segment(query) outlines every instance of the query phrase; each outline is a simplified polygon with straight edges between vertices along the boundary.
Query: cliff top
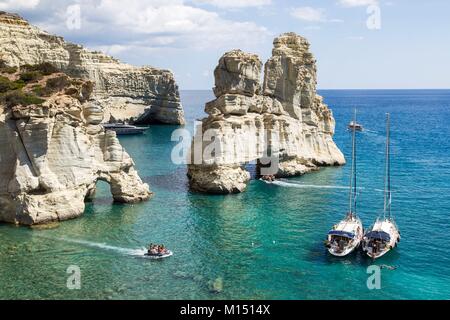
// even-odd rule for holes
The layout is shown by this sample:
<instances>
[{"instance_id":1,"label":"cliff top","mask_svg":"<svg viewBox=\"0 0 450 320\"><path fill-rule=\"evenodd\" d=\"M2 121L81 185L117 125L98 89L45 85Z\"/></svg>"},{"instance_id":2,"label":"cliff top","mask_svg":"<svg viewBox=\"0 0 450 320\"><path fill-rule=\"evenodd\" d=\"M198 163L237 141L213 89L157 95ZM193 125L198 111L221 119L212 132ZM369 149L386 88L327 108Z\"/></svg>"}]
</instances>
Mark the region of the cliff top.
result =
<instances>
[{"instance_id":1,"label":"cliff top","mask_svg":"<svg viewBox=\"0 0 450 320\"><path fill-rule=\"evenodd\" d=\"M272 56L287 55L292 56L301 57L314 60L313 55L309 52L310 47L310 43L307 39L293 32L289 32L280 35L274 39L273 44Z\"/></svg>"},{"instance_id":2,"label":"cliff top","mask_svg":"<svg viewBox=\"0 0 450 320\"><path fill-rule=\"evenodd\" d=\"M0 11L0 23L6 24L17 25L29 25L29 23L19 15L15 13L9 13L4 11Z\"/></svg>"}]
</instances>

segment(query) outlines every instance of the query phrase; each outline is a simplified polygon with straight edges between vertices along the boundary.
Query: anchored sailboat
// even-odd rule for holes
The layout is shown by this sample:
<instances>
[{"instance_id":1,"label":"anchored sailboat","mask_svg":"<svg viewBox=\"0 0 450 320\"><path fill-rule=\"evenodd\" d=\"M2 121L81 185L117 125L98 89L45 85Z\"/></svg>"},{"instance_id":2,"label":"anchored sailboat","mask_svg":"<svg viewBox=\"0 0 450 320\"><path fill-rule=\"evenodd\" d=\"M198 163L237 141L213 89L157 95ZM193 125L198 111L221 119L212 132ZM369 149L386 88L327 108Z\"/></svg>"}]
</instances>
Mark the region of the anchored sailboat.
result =
<instances>
[{"instance_id":1,"label":"anchored sailboat","mask_svg":"<svg viewBox=\"0 0 450 320\"><path fill-rule=\"evenodd\" d=\"M356 160L356 128L352 127L352 163L350 183L349 194L349 210L345 218L333 227L329 232L325 244L331 255L343 257L349 254L359 246L363 237L363 228L362 223L356 213L357 197ZM354 115L354 123L356 123L356 109Z\"/></svg>"},{"instance_id":2,"label":"anchored sailboat","mask_svg":"<svg viewBox=\"0 0 450 320\"><path fill-rule=\"evenodd\" d=\"M374 259L379 258L388 252L400 242L400 233L391 212L391 198L390 159L390 115L387 113L386 126L386 151L385 170L384 193L384 203L383 216L378 217L374 224L364 236L363 243L363 249L367 254L370 257Z\"/></svg>"}]
</instances>

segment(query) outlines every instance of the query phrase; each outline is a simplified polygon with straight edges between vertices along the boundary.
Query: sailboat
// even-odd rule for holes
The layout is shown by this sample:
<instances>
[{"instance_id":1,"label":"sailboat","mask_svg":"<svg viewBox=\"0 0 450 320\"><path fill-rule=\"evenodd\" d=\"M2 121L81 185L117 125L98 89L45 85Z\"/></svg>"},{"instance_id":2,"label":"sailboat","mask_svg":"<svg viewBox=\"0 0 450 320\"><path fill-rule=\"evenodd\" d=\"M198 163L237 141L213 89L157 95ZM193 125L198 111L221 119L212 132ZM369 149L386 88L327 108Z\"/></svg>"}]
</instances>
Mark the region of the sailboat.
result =
<instances>
[{"instance_id":1,"label":"sailboat","mask_svg":"<svg viewBox=\"0 0 450 320\"><path fill-rule=\"evenodd\" d=\"M390 159L390 115L387 113L386 124L386 151L384 189L384 202L383 215L377 218L374 224L367 232L364 237L362 246L367 255L373 259L380 258L392 249L397 246L398 242L400 242L400 232L395 222L391 212L391 198Z\"/></svg>"},{"instance_id":2,"label":"sailboat","mask_svg":"<svg viewBox=\"0 0 450 320\"><path fill-rule=\"evenodd\" d=\"M330 254L341 257L346 256L358 248L362 240L364 232L362 223L356 213L357 196L356 162L356 128L352 128L352 165L349 192L349 210L345 218L335 225L332 228L328 233L325 244ZM356 124L356 109L354 115L354 121Z\"/></svg>"}]
</instances>

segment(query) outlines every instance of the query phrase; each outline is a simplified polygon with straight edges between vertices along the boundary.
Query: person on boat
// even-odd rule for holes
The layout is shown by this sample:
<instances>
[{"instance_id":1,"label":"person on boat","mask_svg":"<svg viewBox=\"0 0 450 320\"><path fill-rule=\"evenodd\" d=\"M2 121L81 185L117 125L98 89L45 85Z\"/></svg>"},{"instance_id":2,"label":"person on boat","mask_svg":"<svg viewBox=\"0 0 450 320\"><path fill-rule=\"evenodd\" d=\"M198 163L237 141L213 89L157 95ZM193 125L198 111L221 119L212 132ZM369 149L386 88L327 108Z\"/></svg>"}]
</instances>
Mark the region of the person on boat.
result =
<instances>
[{"instance_id":1,"label":"person on boat","mask_svg":"<svg viewBox=\"0 0 450 320\"><path fill-rule=\"evenodd\" d=\"M275 181L275 175L263 175L262 177L262 181L263 180L271 182Z\"/></svg>"}]
</instances>

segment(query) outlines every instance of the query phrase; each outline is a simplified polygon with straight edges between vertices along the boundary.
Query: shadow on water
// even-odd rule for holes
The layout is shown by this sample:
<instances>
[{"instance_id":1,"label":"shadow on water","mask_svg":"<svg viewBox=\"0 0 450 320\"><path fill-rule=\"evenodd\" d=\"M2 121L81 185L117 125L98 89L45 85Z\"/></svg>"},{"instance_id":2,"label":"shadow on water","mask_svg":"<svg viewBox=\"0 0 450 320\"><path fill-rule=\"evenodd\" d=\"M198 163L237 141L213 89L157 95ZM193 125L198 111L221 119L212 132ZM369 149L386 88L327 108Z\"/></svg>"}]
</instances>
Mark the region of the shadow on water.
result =
<instances>
[{"instance_id":1,"label":"shadow on water","mask_svg":"<svg viewBox=\"0 0 450 320\"><path fill-rule=\"evenodd\" d=\"M150 190L154 187L164 189L168 191L175 192L185 192L189 191L189 184L187 176L187 167L180 167L168 174L149 176L145 176L142 180L150 185Z\"/></svg>"}]
</instances>

